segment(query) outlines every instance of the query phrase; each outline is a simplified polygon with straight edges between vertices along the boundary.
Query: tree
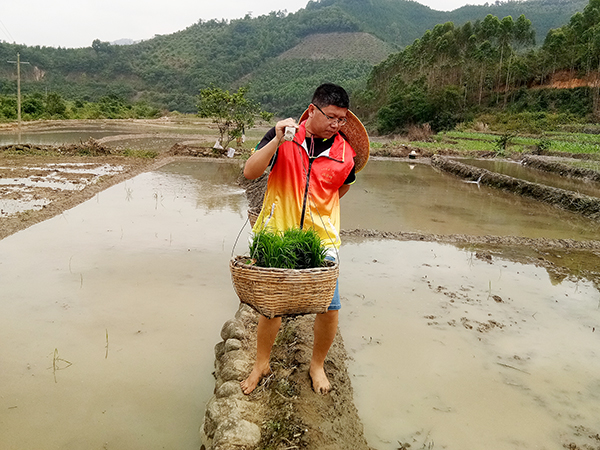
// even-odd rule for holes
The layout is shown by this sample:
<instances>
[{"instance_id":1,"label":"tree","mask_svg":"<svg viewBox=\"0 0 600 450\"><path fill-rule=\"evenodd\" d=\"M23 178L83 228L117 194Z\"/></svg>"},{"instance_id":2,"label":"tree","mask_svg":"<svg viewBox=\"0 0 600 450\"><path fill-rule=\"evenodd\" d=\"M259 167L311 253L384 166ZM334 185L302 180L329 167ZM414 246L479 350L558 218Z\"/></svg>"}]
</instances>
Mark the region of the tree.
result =
<instances>
[{"instance_id":1,"label":"tree","mask_svg":"<svg viewBox=\"0 0 600 450\"><path fill-rule=\"evenodd\" d=\"M242 136L245 130L253 127L257 118L262 118L269 121L273 115L261 110L261 105L244 97L249 89L245 87L240 87L237 92L231 93L216 87L201 90L198 101L198 116L205 118L210 118L218 127L220 135L219 142L223 148L227 148L232 140Z\"/></svg>"},{"instance_id":2,"label":"tree","mask_svg":"<svg viewBox=\"0 0 600 450\"><path fill-rule=\"evenodd\" d=\"M46 113L52 117L65 117L66 109L66 105L64 100L60 94L56 92L49 92L46 97Z\"/></svg>"}]
</instances>

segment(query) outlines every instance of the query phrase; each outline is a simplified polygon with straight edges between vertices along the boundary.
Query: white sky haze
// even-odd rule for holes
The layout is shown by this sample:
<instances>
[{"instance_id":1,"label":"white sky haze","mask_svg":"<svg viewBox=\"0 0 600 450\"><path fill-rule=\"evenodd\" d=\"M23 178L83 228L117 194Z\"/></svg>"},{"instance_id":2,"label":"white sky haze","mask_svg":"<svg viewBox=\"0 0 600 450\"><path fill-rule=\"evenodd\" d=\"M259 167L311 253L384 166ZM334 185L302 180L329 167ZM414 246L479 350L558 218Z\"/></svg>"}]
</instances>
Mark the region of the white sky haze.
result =
<instances>
[{"instance_id":1,"label":"white sky haze","mask_svg":"<svg viewBox=\"0 0 600 450\"><path fill-rule=\"evenodd\" d=\"M136 40L148 39L157 34L170 34L184 29L200 20L242 18L249 12L253 16L263 15L272 11L285 10L291 13L305 7L309 0L288 0L284 2L272 0L247 1L243 0L102 0L1 0L0 17L0 41L35 46L63 47L70 48L89 47L94 39L111 42L126 38ZM485 4L487 0L421 0L418 2L433 9L446 11L453 10L466 4Z\"/></svg>"}]
</instances>

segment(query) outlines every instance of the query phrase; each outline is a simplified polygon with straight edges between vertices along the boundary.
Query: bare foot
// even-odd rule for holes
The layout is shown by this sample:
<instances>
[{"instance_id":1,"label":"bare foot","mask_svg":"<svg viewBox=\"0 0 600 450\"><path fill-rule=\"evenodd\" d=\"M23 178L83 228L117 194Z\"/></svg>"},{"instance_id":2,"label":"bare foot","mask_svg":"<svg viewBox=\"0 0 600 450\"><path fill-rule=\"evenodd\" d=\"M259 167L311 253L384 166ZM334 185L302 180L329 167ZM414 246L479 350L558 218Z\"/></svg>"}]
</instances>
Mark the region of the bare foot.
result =
<instances>
[{"instance_id":1,"label":"bare foot","mask_svg":"<svg viewBox=\"0 0 600 450\"><path fill-rule=\"evenodd\" d=\"M309 375L311 379L313 388L314 391L319 394L325 394L329 393L331 389L331 385L326 375L323 367L315 366L311 366L309 371Z\"/></svg>"},{"instance_id":2,"label":"bare foot","mask_svg":"<svg viewBox=\"0 0 600 450\"><path fill-rule=\"evenodd\" d=\"M246 396L253 392L262 378L270 374L271 370L269 365L266 366L266 368L258 367L255 365L252 370L248 377L244 380L240 382L241 387L242 391Z\"/></svg>"}]
</instances>

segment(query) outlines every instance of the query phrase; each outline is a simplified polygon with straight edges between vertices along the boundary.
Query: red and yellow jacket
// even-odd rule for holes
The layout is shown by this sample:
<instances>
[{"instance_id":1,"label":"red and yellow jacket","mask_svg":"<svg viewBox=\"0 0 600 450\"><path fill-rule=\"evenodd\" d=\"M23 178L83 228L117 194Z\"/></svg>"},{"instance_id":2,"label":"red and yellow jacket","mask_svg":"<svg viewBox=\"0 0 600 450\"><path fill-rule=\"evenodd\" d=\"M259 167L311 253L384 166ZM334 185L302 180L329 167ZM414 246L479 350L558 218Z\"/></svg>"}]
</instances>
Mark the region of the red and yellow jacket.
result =
<instances>
[{"instance_id":1,"label":"red and yellow jacket","mask_svg":"<svg viewBox=\"0 0 600 450\"><path fill-rule=\"evenodd\" d=\"M313 159L309 158L305 142L306 131L304 122L301 123L293 141L286 141L279 146L276 161L270 172L265 196L261 212L253 229L255 232L264 228L281 231L292 228L314 229L320 236L325 246L339 248L341 242L339 235L340 223L339 188L344 184L354 165L355 151L338 133L331 148Z\"/></svg>"}]
</instances>

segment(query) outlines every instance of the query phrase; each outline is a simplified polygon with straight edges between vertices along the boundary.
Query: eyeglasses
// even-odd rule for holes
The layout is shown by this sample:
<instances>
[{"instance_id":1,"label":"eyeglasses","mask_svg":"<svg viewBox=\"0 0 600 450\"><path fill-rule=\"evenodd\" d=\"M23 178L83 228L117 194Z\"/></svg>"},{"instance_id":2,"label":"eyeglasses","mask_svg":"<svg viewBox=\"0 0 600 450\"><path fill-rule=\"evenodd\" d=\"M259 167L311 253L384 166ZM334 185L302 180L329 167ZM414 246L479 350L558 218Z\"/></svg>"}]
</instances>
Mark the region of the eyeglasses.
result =
<instances>
[{"instance_id":1,"label":"eyeglasses","mask_svg":"<svg viewBox=\"0 0 600 450\"><path fill-rule=\"evenodd\" d=\"M321 108L317 105L313 103L313 104L329 121L333 124L337 124L341 127L347 123L347 118L338 118L332 117L324 113Z\"/></svg>"}]
</instances>

